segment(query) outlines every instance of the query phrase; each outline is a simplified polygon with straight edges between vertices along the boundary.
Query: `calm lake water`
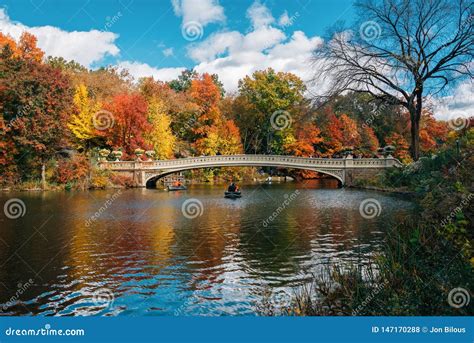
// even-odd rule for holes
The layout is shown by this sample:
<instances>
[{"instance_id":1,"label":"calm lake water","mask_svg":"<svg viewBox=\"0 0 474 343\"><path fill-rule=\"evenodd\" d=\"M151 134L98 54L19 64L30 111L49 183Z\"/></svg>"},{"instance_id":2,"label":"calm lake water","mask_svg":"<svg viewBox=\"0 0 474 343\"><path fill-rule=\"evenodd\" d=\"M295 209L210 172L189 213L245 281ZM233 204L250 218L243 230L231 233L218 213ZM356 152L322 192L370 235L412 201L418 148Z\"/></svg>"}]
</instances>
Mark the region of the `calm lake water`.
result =
<instances>
[{"instance_id":1,"label":"calm lake water","mask_svg":"<svg viewBox=\"0 0 474 343\"><path fill-rule=\"evenodd\" d=\"M193 186L185 192L168 192L144 189L82 192L0 193L0 206L13 198L22 199L27 213L17 219L7 218L2 210L0 215L0 315L199 315L237 315L254 314L264 292L270 290L278 300L289 299L297 288L311 280L311 275L320 273L328 263L352 262L366 263L368 257L379 249L390 224L399 222L413 211L410 202L375 192L344 189L321 188L318 182L244 186L242 199L223 199L223 186ZM368 198L375 199L380 205L379 216L364 219L359 210L360 204Z\"/></svg>"}]
</instances>

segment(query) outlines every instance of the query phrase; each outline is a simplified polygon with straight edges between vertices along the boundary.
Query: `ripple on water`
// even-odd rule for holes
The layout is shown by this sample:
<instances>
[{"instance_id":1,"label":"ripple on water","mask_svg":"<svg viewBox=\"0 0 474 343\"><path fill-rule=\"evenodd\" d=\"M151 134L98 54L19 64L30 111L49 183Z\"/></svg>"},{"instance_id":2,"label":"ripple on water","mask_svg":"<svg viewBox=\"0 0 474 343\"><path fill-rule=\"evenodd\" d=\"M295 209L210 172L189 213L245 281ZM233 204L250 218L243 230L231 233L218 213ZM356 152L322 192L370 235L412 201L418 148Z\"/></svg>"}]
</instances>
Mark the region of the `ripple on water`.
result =
<instances>
[{"instance_id":1,"label":"ripple on water","mask_svg":"<svg viewBox=\"0 0 474 343\"><path fill-rule=\"evenodd\" d=\"M98 220L88 227L84 223L110 196L110 192L94 192L94 201L90 202L87 193L72 193L66 197L56 195L45 198L32 194L23 196L35 218L22 218L20 230L9 222L2 229L2 239L28 263L14 257L0 268L0 280L8 290L0 293L0 306L7 304L5 314L78 315L232 315L255 314L256 305L266 290L272 290L274 301L283 303L289 301L295 290L334 263L356 263L368 265L370 257L379 250L390 222L398 222L409 214L410 204L402 200L375 193L358 191L300 188L299 196L281 211L276 210L295 188L292 184L245 187L243 198L234 201L222 198L222 187L195 187L182 194L140 190L124 191ZM369 221L359 215L359 202L370 197L377 199L383 208L380 216ZM194 219L185 218L181 212L181 204L191 197L202 201L204 209L202 215ZM56 211L42 234L45 238L24 244L25 240L48 215L41 211L45 206ZM19 282L23 283L31 277L35 284L27 289L18 301L6 304L16 292ZM97 292L105 292L102 297L109 302L97 301ZM0 258L7 258L8 251L2 250ZM30 269L40 272L40 279Z\"/></svg>"}]
</instances>

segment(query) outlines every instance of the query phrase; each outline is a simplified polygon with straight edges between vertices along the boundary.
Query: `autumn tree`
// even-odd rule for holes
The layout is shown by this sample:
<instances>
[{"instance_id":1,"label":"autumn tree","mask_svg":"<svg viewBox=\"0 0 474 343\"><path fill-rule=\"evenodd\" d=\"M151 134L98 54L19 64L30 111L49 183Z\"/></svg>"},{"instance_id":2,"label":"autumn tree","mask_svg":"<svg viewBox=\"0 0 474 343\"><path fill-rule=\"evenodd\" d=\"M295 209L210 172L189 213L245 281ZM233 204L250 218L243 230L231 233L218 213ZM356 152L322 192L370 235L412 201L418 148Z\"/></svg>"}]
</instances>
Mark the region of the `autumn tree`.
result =
<instances>
[{"instance_id":1,"label":"autumn tree","mask_svg":"<svg viewBox=\"0 0 474 343\"><path fill-rule=\"evenodd\" d=\"M148 121L150 122L151 126L150 132L145 134L145 142L152 146L158 159L168 159L173 157L174 146L176 140L170 128L171 120L169 116L166 112L166 108L161 100L152 98L149 103L148 110Z\"/></svg>"},{"instance_id":2,"label":"autumn tree","mask_svg":"<svg viewBox=\"0 0 474 343\"><path fill-rule=\"evenodd\" d=\"M320 129L313 124L306 125L308 126L298 128L295 135L289 135L285 140L284 148L286 153L297 156L307 157L312 156L314 157L319 155L317 147L323 140Z\"/></svg>"},{"instance_id":3,"label":"autumn tree","mask_svg":"<svg viewBox=\"0 0 474 343\"><path fill-rule=\"evenodd\" d=\"M250 152L252 146L255 150L251 152L269 153L275 148L275 131L283 130L291 126L291 123L300 120L299 112L294 110L305 100L303 94L306 88L302 80L292 73L276 72L270 68L266 70L254 72L252 76L247 76L243 79L239 81L239 95L237 101L245 111L241 111L237 108L235 119L236 122L246 138L246 151ZM277 135L282 136L282 132ZM278 142L283 142L279 138Z\"/></svg>"},{"instance_id":4,"label":"autumn tree","mask_svg":"<svg viewBox=\"0 0 474 343\"><path fill-rule=\"evenodd\" d=\"M209 147L213 145L208 142L212 136L217 134L218 127L221 123L222 117L219 107L220 95L218 87L215 84L209 74L204 74L199 78L192 80L191 86L189 92L195 102L199 108L199 113L195 123L193 123L193 128L194 132L197 136L196 146L199 154L204 152L199 148L203 146L209 146L205 149L208 154L210 152ZM204 140L208 143L203 145Z\"/></svg>"},{"instance_id":5,"label":"autumn tree","mask_svg":"<svg viewBox=\"0 0 474 343\"><path fill-rule=\"evenodd\" d=\"M14 180L17 175L17 168L14 162L15 162L14 156L16 156L16 150L14 142L12 138L9 134L10 130L9 123L6 123L0 110L0 185L3 185L14 182Z\"/></svg>"},{"instance_id":6,"label":"autumn tree","mask_svg":"<svg viewBox=\"0 0 474 343\"><path fill-rule=\"evenodd\" d=\"M361 137L358 131L357 123L346 114L342 114L339 118L340 124L341 124L340 128L341 132L341 144L345 147L357 148L361 142Z\"/></svg>"},{"instance_id":7,"label":"autumn tree","mask_svg":"<svg viewBox=\"0 0 474 343\"><path fill-rule=\"evenodd\" d=\"M433 116L432 112L425 110L422 116L420 123L420 147L422 152L433 152L440 147L442 143L446 142L448 135L448 127L446 123L438 121Z\"/></svg>"},{"instance_id":8,"label":"autumn tree","mask_svg":"<svg viewBox=\"0 0 474 343\"><path fill-rule=\"evenodd\" d=\"M65 125L72 101L70 84L68 78L61 74L59 70L39 62L33 57L39 54L33 54L31 58L15 57L12 49L4 47L0 56L0 104L3 114L3 119L10 123L11 130L6 134L14 141L17 162L24 175L36 175L40 166L43 185L45 185L45 166L47 161L52 158L63 142ZM29 48L22 51L26 53L32 52Z\"/></svg>"},{"instance_id":9,"label":"autumn tree","mask_svg":"<svg viewBox=\"0 0 474 343\"><path fill-rule=\"evenodd\" d=\"M44 56L44 52L39 48L37 46L37 40L35 36L27 32L23 32L19 39L18 43L11 37L7 35L0 33L0 49L3 49L7 44L12 52L11 56L16 58L20 58L26 60L31 60L37 62L41 62Z\"/></svg>"},{"instance_id":10,"label":"autumn tree","mask_svg":"<svg viewBox=\"0 0 474 343\"><path fill-rule=\"evenodd\" d=\"M362 125L360 132L360 139L361 139L358 151L366 157L372 157L379 147L380 146L379 141L373 129L366 125Z\"/></svg>"},{"instance_id":11,"label":"autumn tree","mask_svg":"<svg viewBox=\"0 0 474 343\"><path fill-rule=\"evenodd\" d=\"M178 78L168 82L169 87L175 91L178 92L184 92L188 90L191 86L192 81L198 77L198 73L195 70L191 69L186 69L181 72L181 73L178 77Z\"/></svg>"},{"instance_id":12,"label":"autumn tree","mask_svg":"<svg viewBox=\"0 0 474 343\"><path fill-rule=\"evenodd\" d=\"M188 91L191 87L192 81L199 78L199 74L193 69L184 69L178 77L178 78L167 83L170 88L177 92L184 92ZM222 98L225 94L224 87L217 74L209 74L214 83L218 88Z\"/></svg>"},{"instance_id":13,"label":"autumn tree","mask_svg":"<svg viewBox=\"0 0 474 343\"><path fill-rule=\"evenodd\" d=\"M78 146L86 151L90 149L97 138L101 136L101 132L94 126L95 115L99 113L101 105L89 97L87 87L82 84L76 87L75 94L73 99L75 113L71 115L70 119L67 125L70 130L78 142Z\"/></svg>"},{"instance_id":14,"label":"autumn tree","mask_svg":"<svg viewBox=\"0 0 474 343\"><path fill-rule=\"evenodd\" d=\"M324 152L325 156L331 156L337 153L342 150L343 146L343 138L342 123L333 112L328 117L328 123L325 128L324 135Z\"/></svg>"},{"instance_id":15,"label":"autumn tree","mask_svg":"<svg viewBox=\"0 0 474 343\"><path fill-rule=\"evenodd\" d=\"M133 155L136 148L143 148L148 150L149 146L145 144L144 136L151 131L151 126L147 119L148 109L146 101L140 94L134 93L123 93L114 97L112 101L104 106L104 109L112 115L111 125L105 130L108 144L117 148L123 148L125 153L129 156Z\"/></svg>"},{"instance_id":16,"label":"autumn tree","mask_svg":"<svg viewBox=\"0 0 474 343\"><path fill-rule=\"evenodd\" d=\"M37 47L37 38L33 35L25 31L21 36L18 45L18 47L21 58L38 62L41 62L44 56L44 52Z\"/></svg>"},{"instance_id":17,"label":"autumn tree","mask_svg":"<svg viewBox=\"0 0 474 343\"><path fill-rule=\"evenodd\" d=\"M151 77L147 77L139 80L139 89L141 94L149 101L153 99L158 99L163 105L165 110L171 121L170 126L173 133L177 138L187 143L191 143L196 139L196 135L194 129L200 110L199 106L195 103L189 92L175 92L167 83L155 80ZM181 152L187 149L180 149ZM178 145L182 145L179 141Z\"/></svg>"},{"instance_id":18,"label":"autumn tree","mask_svg":"<svg viewBox=\"0 0 474 343\"><path fill-rule=\"evenodd\" d=\"M356 2L358 17L353 27L337 27L334 35L314 51L314 64L317 68L316 80L325 79L329 80L328 91L322 96L331 98L348 90L368 93L374 97L389 103L405 107L410 114L411 130L411 143L410 148L412 157L417 160L420 154L419 144L420 122L426 96L436 94L446 89L448 83L451 87L455 81L472 76L472 67L474 32L472 21L472 2L464 0L387 0L383 1L361 0Z\"/></svg>"},{"instance_id":19,"label":"autumn tree","mask_svg":"<svg viewBox=\"0 0 474 343\"><path fill-rule=\"evenodd\" d=\"M395 149L394 156L404 163L408 163L412 162L412 160L409 151L409 145L407 141L401 134L394 132L389 136L385 138L385 141L386 145L393 146Z\"/></svg>"}]
</instances>

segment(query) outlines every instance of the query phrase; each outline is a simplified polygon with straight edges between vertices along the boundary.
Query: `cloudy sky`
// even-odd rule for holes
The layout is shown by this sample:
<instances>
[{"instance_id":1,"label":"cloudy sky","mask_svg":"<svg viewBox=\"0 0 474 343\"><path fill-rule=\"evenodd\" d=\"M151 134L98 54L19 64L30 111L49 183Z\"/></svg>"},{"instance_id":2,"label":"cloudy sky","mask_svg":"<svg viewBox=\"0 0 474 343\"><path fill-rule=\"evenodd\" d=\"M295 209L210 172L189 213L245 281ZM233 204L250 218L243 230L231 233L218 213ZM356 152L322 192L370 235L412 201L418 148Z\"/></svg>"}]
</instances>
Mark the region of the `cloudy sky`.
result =
<instances>
[{"instance_id":1,"label":"cloudy sky","mask_svg":"<svg viewBox=\"0 0 474 343\"><path fill-rule=\"evenodd\" d=\"M166 81L177 77L184 68L194 68L200 72L217 73L228 91L234 91L237 87L238 80L256 70L272 67L277 70L295 73L304 80L308 80L313 74L308 65L312 50L318 47L327 27L339 20L351 21L353 15L352 0L157 0L104 0L100 1L82 0L54 1L46 0L0 0L0 30L16 38L25 30L38 36L38 44L47 54L72 59L90 68L113 65L128 69L134 77L151 76ZM449 112L471 113L474 106L472 83L465 83L454 90L453 94L439 101L436 111L437 117L446 118Z\"/></svg>"}]
</instances>

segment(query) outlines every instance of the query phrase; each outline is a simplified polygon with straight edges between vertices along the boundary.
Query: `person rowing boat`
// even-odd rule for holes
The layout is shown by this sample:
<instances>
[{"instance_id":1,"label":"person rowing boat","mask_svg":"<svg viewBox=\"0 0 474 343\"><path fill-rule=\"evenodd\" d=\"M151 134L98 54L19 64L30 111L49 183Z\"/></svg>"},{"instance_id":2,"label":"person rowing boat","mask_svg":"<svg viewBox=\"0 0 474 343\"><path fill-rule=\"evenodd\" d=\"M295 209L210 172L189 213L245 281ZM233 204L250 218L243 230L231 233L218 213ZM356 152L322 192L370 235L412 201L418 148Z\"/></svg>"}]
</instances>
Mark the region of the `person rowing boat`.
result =
<instances>
[{"instance_id":1,"label":"person rowing boat","mask_svg":"<svg viewBox=\"0 0 474 343\"><path fill-rule=\"evenodd\" d=\"M225 193L225 197L228 198L239 198L241 197L241 193L238 186L233 182L232 182Z\"/></svg>"}]
</instances>

